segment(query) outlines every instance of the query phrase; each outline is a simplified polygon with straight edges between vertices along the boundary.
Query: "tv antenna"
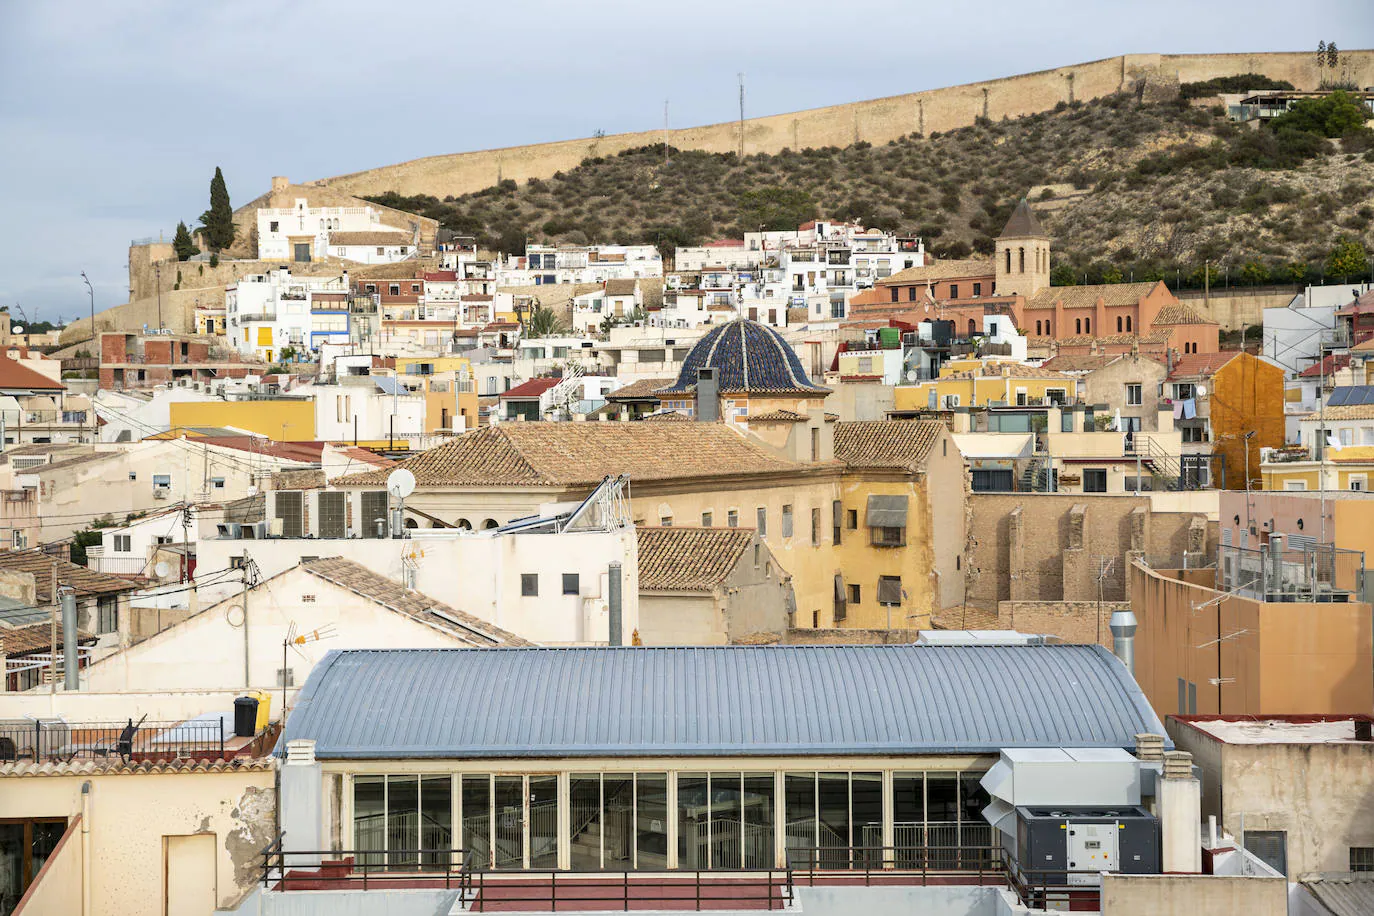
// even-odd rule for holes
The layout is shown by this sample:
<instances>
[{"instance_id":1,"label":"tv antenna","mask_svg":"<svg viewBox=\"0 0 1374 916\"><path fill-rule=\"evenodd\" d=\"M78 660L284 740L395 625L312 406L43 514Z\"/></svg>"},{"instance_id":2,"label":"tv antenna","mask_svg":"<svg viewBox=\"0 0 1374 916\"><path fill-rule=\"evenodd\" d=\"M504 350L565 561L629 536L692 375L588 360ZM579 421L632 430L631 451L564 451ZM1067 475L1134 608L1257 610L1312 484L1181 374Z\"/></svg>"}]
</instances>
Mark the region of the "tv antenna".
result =
<instances>
[{"instance_id":1,"label":"tv antenna","mask_svg":"<svg viewBox=\"0 0 1374 916\"><path fill-rule=\"evenodd\" d=\"M281 672L282 692L282 722L285 720L288 679L287 677L288 649L294 650L302 660L309 661L303 646L313 643L334 638L337 634L334 624L330 623L304 633L298 632L297 625L293 619L289 624L286 636L283 642L283 663Z\"/></svg>"}]
</instances>

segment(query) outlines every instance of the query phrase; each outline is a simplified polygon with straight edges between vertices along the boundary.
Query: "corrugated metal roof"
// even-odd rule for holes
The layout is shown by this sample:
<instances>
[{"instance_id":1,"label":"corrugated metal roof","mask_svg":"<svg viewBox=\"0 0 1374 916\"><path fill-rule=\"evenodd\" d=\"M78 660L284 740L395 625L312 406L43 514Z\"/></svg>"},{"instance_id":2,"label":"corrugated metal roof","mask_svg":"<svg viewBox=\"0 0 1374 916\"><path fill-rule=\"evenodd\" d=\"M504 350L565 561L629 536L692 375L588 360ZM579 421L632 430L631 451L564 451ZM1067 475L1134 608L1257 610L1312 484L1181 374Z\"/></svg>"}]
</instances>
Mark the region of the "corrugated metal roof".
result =
<instances>
[{"instance_id":1,"label":"corrugated metal roof","mask_svg":"<svg viewBox=\"0 0 1374 916\"><path fill-rule=\"evenodd\" d=\"M1165 733L1141 691L1118 660L1097 645L939 647L901 646L758 646L683 648L542 648L362 650L332 651L313 671L288 721L284 740L313 739L320 758L480 758L513 757L994 753L1005 747L1132 747L1137 732Z\"/></svg>"},{"instance_id":2,"label":"corrugated metal roof","mask_svg":"<svg viewBox=\"0 0 1374 916\"><path fill-rule=\"evenodd\" d=\"M1374 911L1374 877L1366 873L1329 873L1304 877L1300 884L1324 907L1323 911L1338 916L1364 916Z\"/></svg>"}]
</instances>

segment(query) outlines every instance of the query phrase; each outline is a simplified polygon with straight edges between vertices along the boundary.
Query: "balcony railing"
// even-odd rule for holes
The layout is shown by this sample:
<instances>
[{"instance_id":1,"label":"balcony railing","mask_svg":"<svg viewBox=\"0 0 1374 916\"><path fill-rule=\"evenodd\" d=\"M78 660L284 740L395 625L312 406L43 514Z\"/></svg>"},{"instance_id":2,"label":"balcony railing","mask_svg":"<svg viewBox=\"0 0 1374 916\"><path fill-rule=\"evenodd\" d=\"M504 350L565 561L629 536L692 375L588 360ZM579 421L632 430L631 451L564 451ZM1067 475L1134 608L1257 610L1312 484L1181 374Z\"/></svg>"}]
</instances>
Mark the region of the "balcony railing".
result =
<instances>
[{"instance_id":1,"label":"balcony railing","mask_svg":"<svg viewBox=\"0 0 1374 916\"><path fill-rule=\"evenodd\" d=\"M164 762L179 759L222 759L225 753L226 725L222 720L180 722L133 722L71 723L56 719L40 719L28 724L0 723L0 762L29 761L37 763L82 760L119 760L123 762Z\"/></svg>"}]
</instances>

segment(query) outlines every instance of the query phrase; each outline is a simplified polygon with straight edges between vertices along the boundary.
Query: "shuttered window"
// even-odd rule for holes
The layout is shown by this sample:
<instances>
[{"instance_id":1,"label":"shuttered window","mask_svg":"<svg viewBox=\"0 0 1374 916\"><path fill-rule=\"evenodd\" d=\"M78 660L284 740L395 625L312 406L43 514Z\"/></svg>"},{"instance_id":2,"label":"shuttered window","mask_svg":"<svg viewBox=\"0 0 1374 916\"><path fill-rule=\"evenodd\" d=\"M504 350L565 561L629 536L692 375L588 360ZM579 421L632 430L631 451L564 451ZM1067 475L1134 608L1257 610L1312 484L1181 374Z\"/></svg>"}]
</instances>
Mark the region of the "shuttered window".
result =
<instances>
[{"instance_id":1,"label":"shuttered window","mask_svg":"<svg viewBox=\"0 0 1374 916\"><path fill-rule=\"evenodd\" d=\"M878 581L877 594L878 603L884 605L901 605L902 599L901 578L896 576L880 576Z\"/></svg>"},{"instance_id":2,"label":"shuttered window","mask_svg":"<svg viewBox=\"0 0 1374 916\"><path fill-rule=\"evenodd\" d=\"M847 616L847 598L845 585L842 574L838 573L834 577L834 601L833 618L836 623L844 620Z\"/></svg>"},{"instance_id":3,"label":"shuttered window","mask_svg":"<svg viewBox=\"0 0 1374 916\"><path fill-rule=\"evenodd\" d=\"M871 542L874 546L903 546L906 542L906 526L908 498L903 496L872 495L868 497L865 521L870 530Z\"/></svg>"}]
</instances>

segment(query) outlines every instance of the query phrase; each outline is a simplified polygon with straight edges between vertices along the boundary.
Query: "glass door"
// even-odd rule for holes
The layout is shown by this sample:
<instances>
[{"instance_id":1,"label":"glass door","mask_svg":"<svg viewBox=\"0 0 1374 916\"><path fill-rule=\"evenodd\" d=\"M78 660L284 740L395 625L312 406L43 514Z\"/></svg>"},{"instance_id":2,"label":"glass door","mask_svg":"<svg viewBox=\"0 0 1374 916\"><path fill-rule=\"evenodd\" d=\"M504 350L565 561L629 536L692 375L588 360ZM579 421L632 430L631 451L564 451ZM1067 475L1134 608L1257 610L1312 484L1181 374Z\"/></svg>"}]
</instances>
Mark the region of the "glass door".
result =
<instances>
[{"instance_id":1,"label":"glass door","mask_svg":"<svg viewBox=\"0 0 1374 916\"><path fill-rule=\"evenodd\" d=\"M491 842L493 853L493 867L497 869L518 870L524 868L525 798L525 776L495 776L493 780L494 818Z\"/></svg>"}]
</instances>

